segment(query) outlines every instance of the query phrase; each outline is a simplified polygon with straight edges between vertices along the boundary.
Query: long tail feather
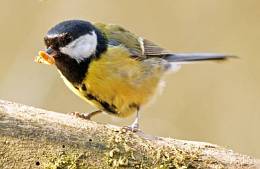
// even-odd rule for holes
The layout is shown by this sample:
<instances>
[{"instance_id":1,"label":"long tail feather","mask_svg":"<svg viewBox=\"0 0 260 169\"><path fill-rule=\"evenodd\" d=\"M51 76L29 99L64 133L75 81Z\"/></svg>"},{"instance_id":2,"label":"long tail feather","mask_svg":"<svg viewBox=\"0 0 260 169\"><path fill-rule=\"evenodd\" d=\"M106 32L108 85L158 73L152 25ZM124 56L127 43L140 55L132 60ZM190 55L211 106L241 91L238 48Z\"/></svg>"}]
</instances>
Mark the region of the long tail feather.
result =
<instances>
[{"instance_id":1,"label":"long tail feather","mask_svg":"<svg viewBox=\"0 0 260 169\"><path fill-rule=\"evenodd\" d=\"M229 58L237 58L236 56L228 55L213 53L174 53L166 56L165 59L170 62L192 62L197 61L214 60L225 60Z\"/></svg>"}]
</instances>

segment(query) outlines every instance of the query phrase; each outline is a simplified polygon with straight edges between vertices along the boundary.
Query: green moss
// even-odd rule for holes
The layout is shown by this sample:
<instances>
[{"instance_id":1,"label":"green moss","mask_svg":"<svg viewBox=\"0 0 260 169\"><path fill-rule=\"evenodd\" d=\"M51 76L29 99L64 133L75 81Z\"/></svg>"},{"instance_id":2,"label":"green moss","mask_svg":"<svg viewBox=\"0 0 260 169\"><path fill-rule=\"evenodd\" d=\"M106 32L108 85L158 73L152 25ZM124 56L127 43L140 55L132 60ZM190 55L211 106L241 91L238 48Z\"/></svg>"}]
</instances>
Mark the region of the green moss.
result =
<instances>
[{"instance_id":1,"label":"green moss","mask_svg":"<svg viewBox=\"0 0 260 169\"><path fill-rule=\"evenodd\" d=\"M66 153L64 152L59 155L50 159L48 163L46 164L45 164L44 168L49 169L81 169L81 168L83 169L83 167L81 163L81 159L84 159L85 154L73 153Z\"/></svg>"},{"instance_id":2,"label":"green moss","mask_svg":"<svg viewBox=\"0 0 260 169\"><path fill-rule=\"evenodd\" d=\"M142 168L143 160L144 158L137 155L141 152L137 153L138 150L136 150L134 144L136 144L136 140L134 143L130 138L133 133L125 131L124 129L123 129L119 131L115 131L117 132L117 134L113 133L108 141L107 148L108 146L109 152L105 153L107 164L112 168L121 168L119 167L128 168Z\"/></svg>"},{"instance_id":3,"label":"green moss","mask_svg":"<svg viewBox=\"0 0 260 169\"><path fill-rule=\"evenodd\" d=\"M48 169L68 169L103 168L133 168L148 169L152 168L159 169L169 169L167 168L180 169L209 168L209 166L216 166L220 169L225 167L214 158L202 159L202 151L193 147L190 148L195 151L191 152L189 151L185 152L183 149L171 147L167 145L161 146L152 142L140 137L132 132L118 131L117 132L105 133L111 137L105 140L100 137L92 138L90 142L85 142L84 146L78 146L74 144L61 145L55 144L49 146L47 142L42 143L35 148L31 142L20 143L10 139L0 139L3 144L2 151L10 153L10 158L12 153L19 152L23 153L20 155L15 154L21 158L25 156L25 151L16 151L20 150L22 145L31 145L32 147L27 150L38 148L42 150L39 154L30 157L31 161L26 161L24 165L29 164L37 165L37 163L42 167ZM8 159L2 159L2 162L8 163ZM26 156L29 157L31 152L30 150ZM86 146L92 149L86 149ZM92 164L88 164L90 160ZM102 164L102 166L98 165Z\"/></svg>"},{"instance_id":4,"label":"green moss","mask_svg":"<svg viewBox=\"0 0 260 169\"><path fill-rule=\"evenodd\" d=\"M170 168L177 169L184 169L207 168L212 164L213 164L217 161L214 159L205 160L202 162L200 158L202 154L201 150L199 148L191 153L190 151L188 152L182 151L173 147L163 146L157 148L149 142L142 138L138 137L130 132L123 131L119 131L117 134L113 133L108 141L108 147L109 151L106 154L106 160L108 165L113 168L140 168L144 169L147 168L166 169ZM143 148L135 149L137 143L142 145Z\"/></svg>"}]
</instances>

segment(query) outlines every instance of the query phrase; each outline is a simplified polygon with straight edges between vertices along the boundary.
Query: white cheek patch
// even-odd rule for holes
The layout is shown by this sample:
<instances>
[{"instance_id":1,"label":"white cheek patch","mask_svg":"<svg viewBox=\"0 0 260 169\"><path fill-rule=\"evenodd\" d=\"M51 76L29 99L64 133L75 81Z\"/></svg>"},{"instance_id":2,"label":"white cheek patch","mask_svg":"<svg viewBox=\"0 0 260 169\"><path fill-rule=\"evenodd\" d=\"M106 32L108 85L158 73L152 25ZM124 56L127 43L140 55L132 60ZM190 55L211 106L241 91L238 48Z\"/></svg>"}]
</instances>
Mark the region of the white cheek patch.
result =
<instances>
[{"instance_id":1,"label":"white cheek patch","mask_svg":"<svg viewBox=\"0 0 260 169\"><path fill-rule=\"evenodd\" d=\"M76 59L78 63L79 62L80 62L87 58L88 58L93 54L95 53L97 45L97 36L95 32L93 31L89 34L84 35L73 41L64 47L61 47L60 50L62 53L66 54L72 58Z\"/></svg>"}]
</instances>

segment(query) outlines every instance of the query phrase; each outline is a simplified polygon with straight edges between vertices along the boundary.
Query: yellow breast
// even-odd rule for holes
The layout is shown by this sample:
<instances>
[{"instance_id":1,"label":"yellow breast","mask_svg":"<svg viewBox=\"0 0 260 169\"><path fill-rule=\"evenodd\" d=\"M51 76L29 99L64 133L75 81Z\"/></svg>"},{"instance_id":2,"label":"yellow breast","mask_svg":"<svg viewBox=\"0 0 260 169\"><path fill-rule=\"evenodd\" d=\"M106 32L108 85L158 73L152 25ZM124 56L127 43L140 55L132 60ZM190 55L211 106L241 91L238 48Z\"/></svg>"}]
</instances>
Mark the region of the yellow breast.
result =
<instances>
[{"instance_id":1,"label":"yellow breast","mask_svg":"<svg viewBox=\"0 0 260 169\"><path fill-rule=\"evenodd\" d=\"M158 68L144 62L129 57L129 52L122 48L118 47L108 48L107 52L100 56L100 58L96 60L91 62L89 66L88 72L84 81L87 89L87 92L92 94L92 95L114 107L115 107L118 116L127 116L137 111L137 108L143 105L148 102L155 92L162 73ZM102 106L94 100L90 101L95 104L97 107L102 108Z\"/></svg>"}]
</instances>

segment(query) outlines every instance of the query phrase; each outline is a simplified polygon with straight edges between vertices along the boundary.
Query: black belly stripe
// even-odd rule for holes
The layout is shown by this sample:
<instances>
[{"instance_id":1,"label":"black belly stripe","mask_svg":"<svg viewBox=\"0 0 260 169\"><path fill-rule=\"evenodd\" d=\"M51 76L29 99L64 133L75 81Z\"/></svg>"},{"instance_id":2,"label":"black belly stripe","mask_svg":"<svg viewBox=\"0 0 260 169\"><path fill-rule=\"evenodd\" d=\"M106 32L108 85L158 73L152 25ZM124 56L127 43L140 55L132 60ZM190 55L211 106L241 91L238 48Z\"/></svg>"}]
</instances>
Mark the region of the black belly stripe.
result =
<instances>
[{"instance_id":1,"label":"black belly stripe","mask_svg":"<svg viewBox=\"0 0 260 169\"><path fill-rule=\"evenodd\" d=\"M83 91L86 91L87 89L85 84L83 84L81 88Z\"/></svg>"},{"instance_id":2,"label":"black belly stripe","mask_svg":"<svg viewBox=\"0 0 260 169\"><path fill-rule=\"evenodd\" d=\"M86 93L85 97L89 100L94 100L98 102L104 109L104 110L114 114L118 114L116 106L112 104L113 105L111 105L105 101L104 101L100 99L96 96L93 95L89 93L87 93L87 88L85 84L82 84L81 86L81 90L85 91ZM78 91L79 89L79 87L75 86L74 86Z\"/></svg>"},{"instance_id":3,"label":"black belly stripe","mask_svg":"<svg viewBox=\"0 0 260 169\"><path fill-rule=\"evenodd\" d=\"M110 106L107 102L103 101L98 101L102 106L103 108L109 112L110 112L114 114L118 114L118 111L117 113L116 108L113 104L111 105Z\"/></svg>"},{"instance_id":4,"label":"black belly stripe","mask_svg":"<svg viewBox=\"0 0 260 169\"><path fill-rule=\"evenodd\" d=\"M85 95L88 100L94 100L98 102L104 109L104 110L114 114L118 114L119 113L115 110L117 109L115 105L111 104L113 105L111 105L105 101L103 101L97 97L89 93Z\"/></svg>"}]
</instances>

